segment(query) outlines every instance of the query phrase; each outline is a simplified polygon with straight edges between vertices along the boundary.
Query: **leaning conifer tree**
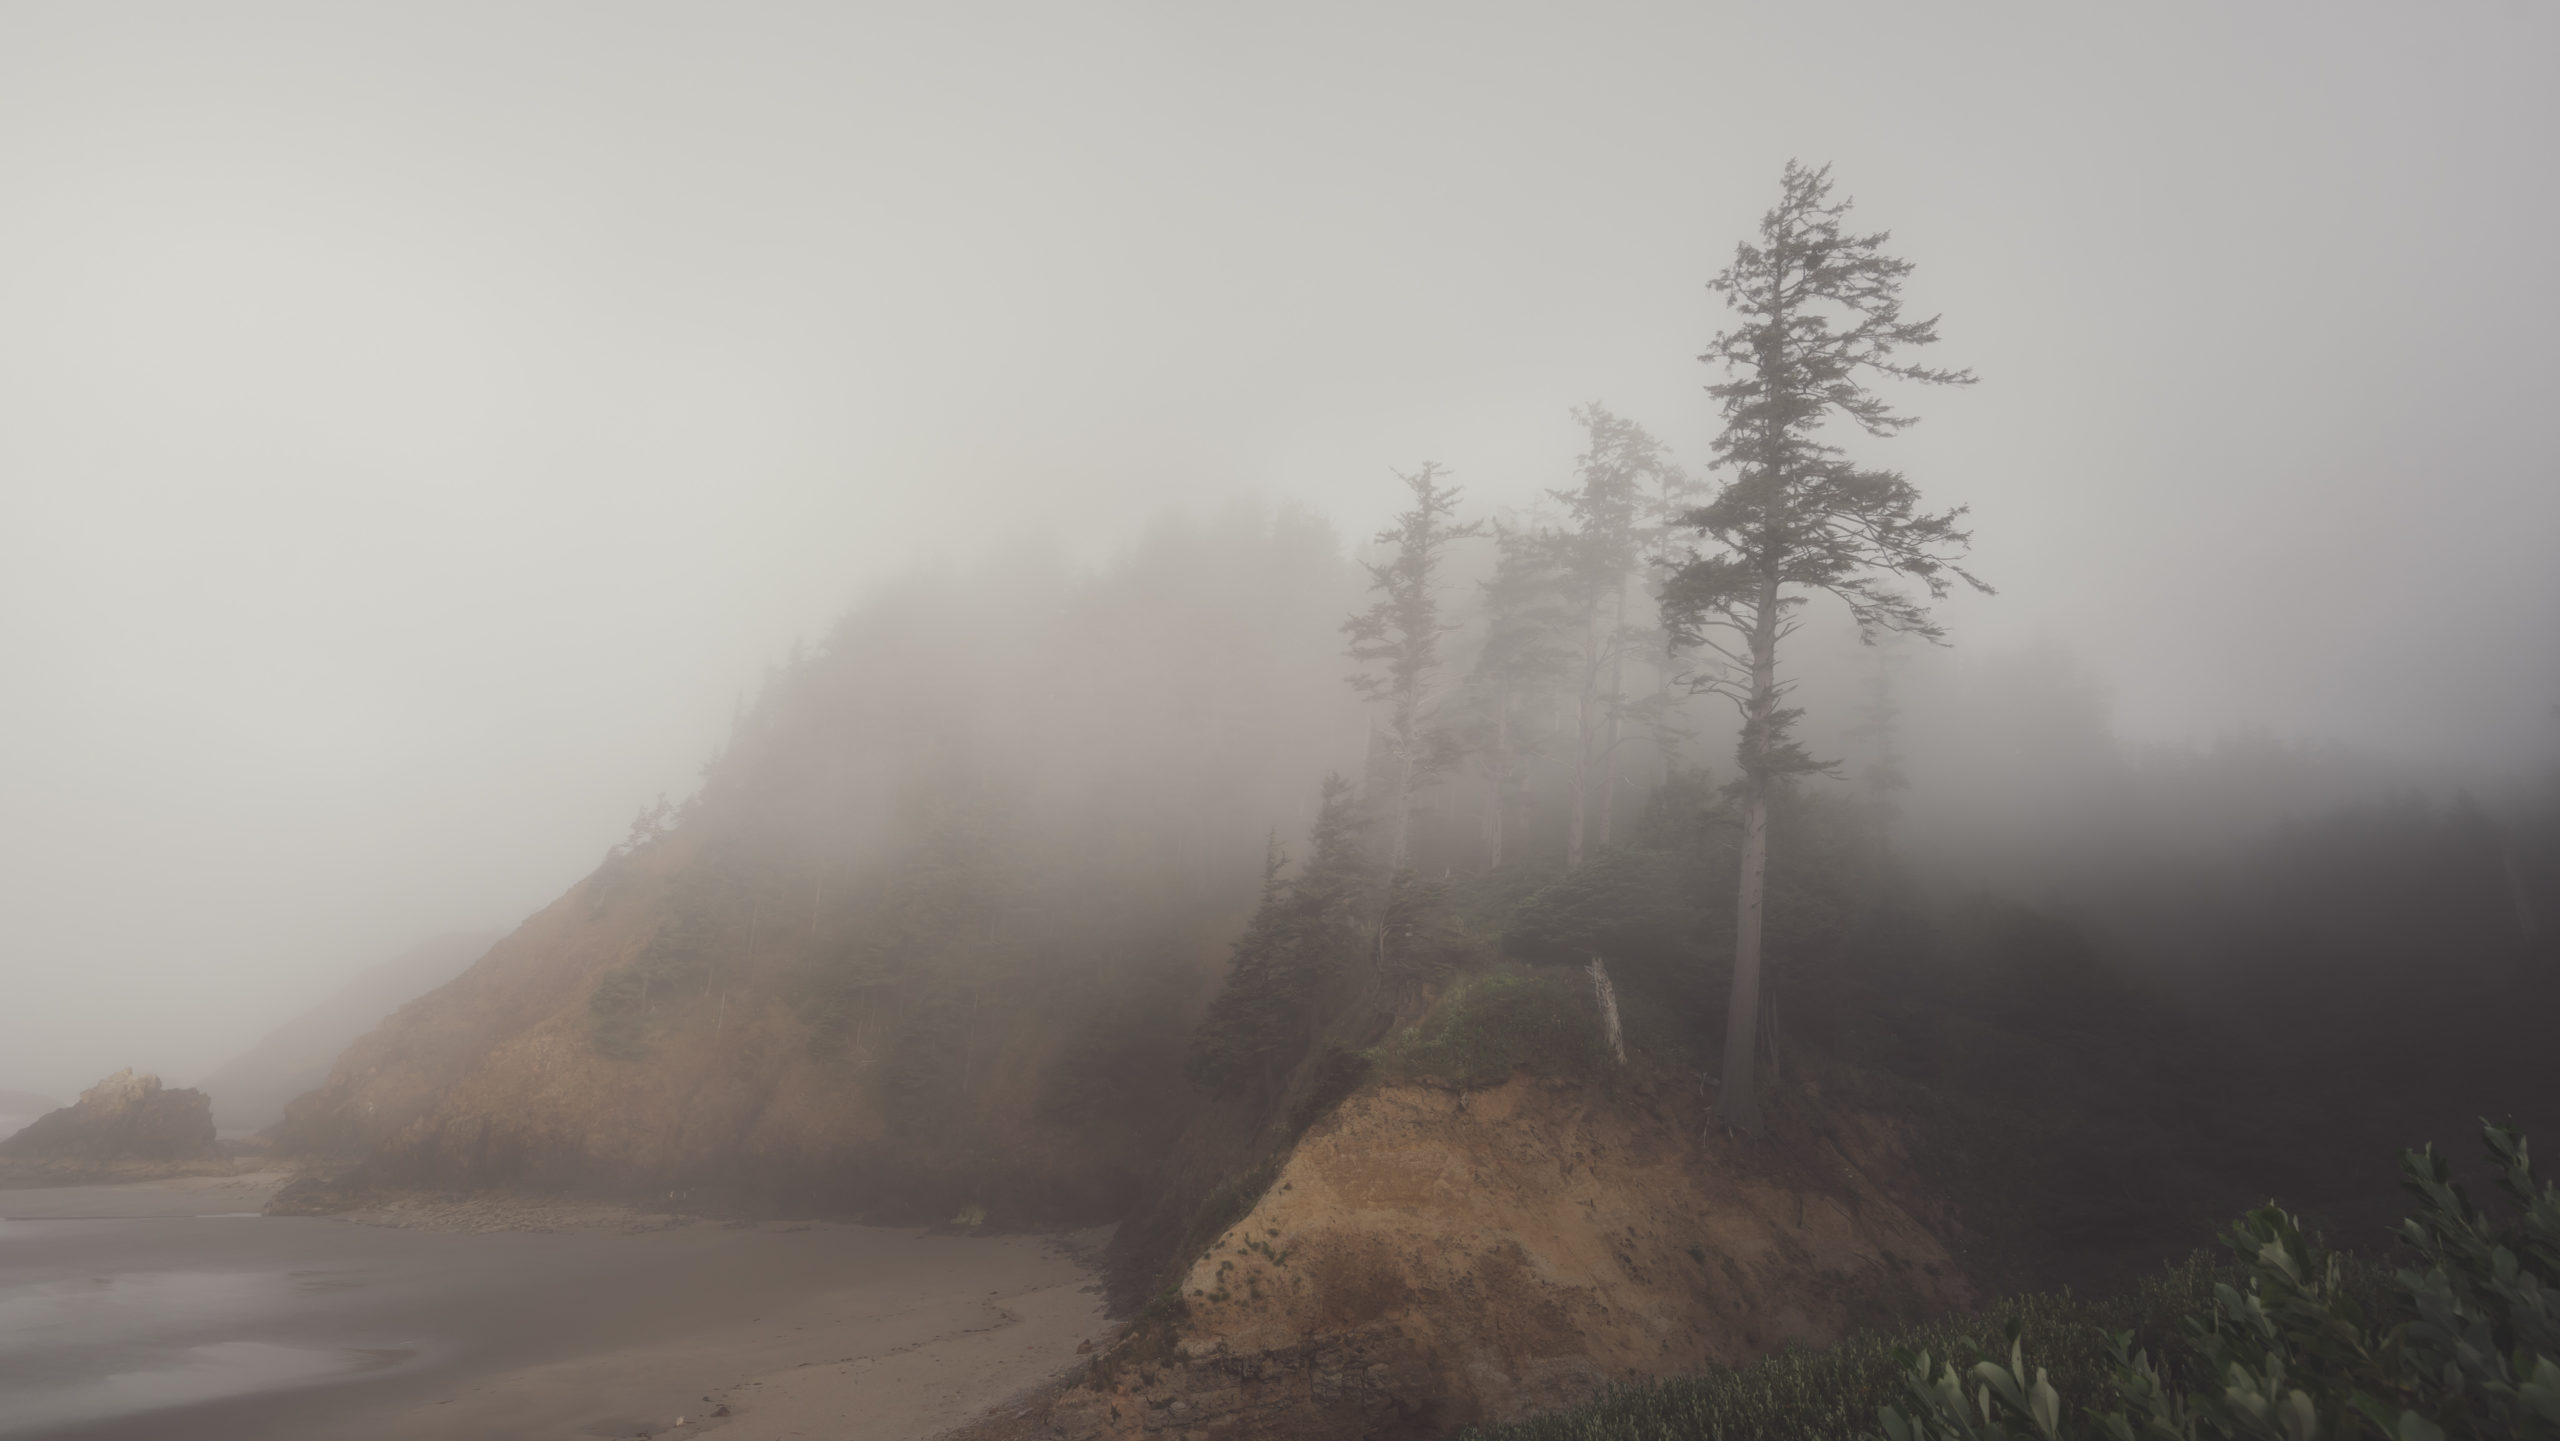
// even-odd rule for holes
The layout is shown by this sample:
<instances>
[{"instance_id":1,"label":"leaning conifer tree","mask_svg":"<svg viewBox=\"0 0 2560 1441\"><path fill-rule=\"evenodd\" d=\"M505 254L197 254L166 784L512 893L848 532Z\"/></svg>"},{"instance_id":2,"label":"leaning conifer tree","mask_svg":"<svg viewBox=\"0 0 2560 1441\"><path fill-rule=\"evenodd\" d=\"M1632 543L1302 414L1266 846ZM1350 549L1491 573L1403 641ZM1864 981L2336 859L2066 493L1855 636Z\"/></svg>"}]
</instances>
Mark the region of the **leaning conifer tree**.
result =
<instances>
[{"instance_id":1,"label":"leaning conifer tree","mask_svg":"<svg viewBox=\"0 0 2560 1441\"><path fill-rule=\"evenodd\" d=\"M1868 387L1879 378L1935 385L1970 385L1972 373L1914 364L1902 354L1937 342L1938 319L1905 320L1899 290L1912 265L1883 252L1887 233L1854 234L1843 227L1850 201L1832 201L1828 169L1788 163L1779 202L1712 285L1739 319L1699 358L1728 376L1710 388L1724 418L1711 461L1723 478L1714 500L1684 517L1708 544L1672 572L1662 602L1674 644L1700 657L1691 686L1732 700L1743 722L1737 757L1744 810L1735 953L1719 1109L1728 1126L1756 1137L1765 1129L1755 1087L1769 797L1789 777L1828 770L1789 735L1801 711L1784 703L1791 686L1779 678L1776 653L1812 592L1843 601L1865 639L1887 631L1942 638L1926 604L1892 583L1906 577L1938 600L1959 580L1986 593L1989 588L1957 564L1971 537L1957 526L1964 509L1926 514L1916 489L1899 472L1861 467L1830 439L1832 422L1845 421L1872 437L1889 437L1916 422Z\"/></svg>"}]
</instances>

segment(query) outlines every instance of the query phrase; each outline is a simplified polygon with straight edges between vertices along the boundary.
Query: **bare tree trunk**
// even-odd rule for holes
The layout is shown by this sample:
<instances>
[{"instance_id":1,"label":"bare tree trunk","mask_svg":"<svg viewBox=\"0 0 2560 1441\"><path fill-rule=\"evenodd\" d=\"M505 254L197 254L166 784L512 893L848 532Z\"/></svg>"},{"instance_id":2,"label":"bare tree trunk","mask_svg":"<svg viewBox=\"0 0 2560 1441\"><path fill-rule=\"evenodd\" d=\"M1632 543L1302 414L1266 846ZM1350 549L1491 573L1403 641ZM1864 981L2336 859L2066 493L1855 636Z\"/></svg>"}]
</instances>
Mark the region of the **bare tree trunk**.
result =
<instances>
[{"instance_id":1,"label":"bare tree trunk","mask_svg":"<svg viewBox=\"0 0 2560 1441\"><path fill-rule=\"evenodd\" d=\"M1413 785L1415 766L1410 741L1400 747L1389 869L1391 874L1405 868L1408 857Z\"/></svg>"},{"instance_id":2,"label":"bare tree trunk","mask_svg":"<svg viewBox=\"0 0 2560 1441\"><path fill-rule=\"evenodd\" d=\"M1667 786L1677 769L1680 761L1677 726L1678 722L1671 697L1674 674L1669 666L1660 664L1657 656L1656 685L1657 727L1654 738L1655 744L1656 780Z\"/></svg>"},{"instance_id":3,"label":"bare tree trunk","mask_svg":"<svg viewBox=\"0 0 2560 1441\"><path fill-rule=\"evenodd\" d=\"M1621 582L1616 602L1607 689L1605 693L1606 717L1605 739L1600 760L1599 792L1598 843L1605 848L1612 841L1615 791L1615 764L1621 739L1623 703L1623 648L1619 640L1624 627L1625 587Z\"/></svg>"},{"instance_id":4,"label":"bare tree trunk","mask_svg":"<svg viewBox=\"0 0 2560 1441\"><path fill-rule=\"evenodd\" d=\"M1617 1064L1623 1066L1627 1060L1620 1015L1613 986L1602 958L1594 954L1587 965L1602 1023L1604 1038Z\"/></svg>"},{"instance_id":5,"label":"bare tree trunk","mask_svg":"<svg viewBox=\"0 0 2560 1441\"><path fill-rule=\"evenodd\" d=\"M1766 1002L1765 1032L1768 1040L1769 1072L1773 1085L1783 1083L1783 1029L1780 1015L1778 994L1773 988L1768 994Z\"/></svg>"},{"instance_id":6,"label":"bare tree trunk","mask_svg":"<svg viewBox=\"0 0 2560 1441\"><path fill-rule=\"evenodd\" d=\"M1620 740L1621 719L1613 713L1606 724L1606 737L1597 784L1599 799L1599 812L1597 820L1597 844L1604 848L1611 843L1614 832L1615 770L1616 753Z\"/></svg>"},{"instance_id":7,"label":"bare tree trunk","mask_svg":"<svg viewBox=\"0 0 2560 1441\"><path fill-rule=\"evenodd\" d=\"M1719 1108L1726 1125L1756 1139L1766 1132L1756 1093L1756 1038L1762 963L1763 915L1767 853L1770 724L1777 707L1774 660L1777 631L1777 586L1774 579L1764 583L1751 641L1752 671L1746 729L1745 784L1746 807L1744 841L1738 884L1735 954Z\"/></svg>"},{"instance_id":8,"label":"bare tree trunk","mask_svg":"<svg viewBox=\"0 0 2560 1441\"><path fill-rule=\"evenodd\" d=\"M1568 871L1578 869L1583 861L1590 745L1589 705L1587 699L1578 699L1577 705L1576 748L1569 767L1569 807L1565 865Z\"/></svg>"},{"instance_id":9,"label":"bare tree trunk","mask_svg":"<svg viewBox=\"0 0 2560 1441\"><path fill-rule=\"evenodd\" d=\"M1586 620L1579 688L1576 701L1576 741L1570 769L1570 802L1566 860L1567 871L1578 869L1584 860L1595 730L1593 704L1598 677L1597 607L1594 603Z\"/></svg>"},{"instance_id":10,"label":"bare tree trunk","mask_svg":"<svg viewBox=\"0 0 2560 1441\"><path fill-rule=\"evenodd\" d=\"M2503 854L2504 870L2514 908L2520 939L2529 944L2538 936L2540 927L2530 895L2519 866L2515 850L2510 845Z\"/></svg>"},{"instance_id":11,"label":"bare tree trunk","mask_svg":"<svg viewBox=\"0 0 2560 1441\"><path fill-rule=\"evenodd\" d=\"M1726 1126L1757 1138L1765 1129L1756 1095L1756 1025L1759 1003L1763 907L1766 864L1767 801L1763 782L1749 782L1738 901L1735 961L1722 1072L1720 1111Z\"/></svg>"},{"instance_id":12,"label":"bare tree trunk","mask_svg":"<svg viewBox=\"0 0 2560 1441\"><path fill-rule=\"evenodd\" d=\"M1495 735L1491 749L1492 771L1488 787L1487 837L1490 868L1497 869L1503 864L1505 838L1503 809L1505 781L1510 769L1509 738L1509 698L1506 694L1497 699Z\"/></svg>"}]
</instances>

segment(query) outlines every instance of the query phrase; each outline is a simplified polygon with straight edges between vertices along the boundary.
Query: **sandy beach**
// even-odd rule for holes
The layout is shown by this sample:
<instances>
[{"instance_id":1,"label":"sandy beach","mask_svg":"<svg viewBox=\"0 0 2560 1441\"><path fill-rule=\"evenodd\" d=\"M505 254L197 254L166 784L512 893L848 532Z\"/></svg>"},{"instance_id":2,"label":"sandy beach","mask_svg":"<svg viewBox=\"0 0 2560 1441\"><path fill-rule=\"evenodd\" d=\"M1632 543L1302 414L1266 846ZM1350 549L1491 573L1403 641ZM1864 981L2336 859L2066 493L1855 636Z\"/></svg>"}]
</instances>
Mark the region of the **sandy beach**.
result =
<instances>
[{"instance_id":1,"label":"sandy beach","mask_svg":"<svg viewBox=\"0 0 2560 1441\"><path fill-rule=\"evenodd\" d=\"M1035 1393L1108 1331L1091 1262L1100 1234L965 1236L836 1224L723 1223L499 1199L399 1202L350 1218L257 1217L280 1174L0 1192L0 1420L0 1436L128 1441L182 1433L197 1441L364 1436L382 1441L481 1441L720 1434L727 1441L767 1438L923 1438L981 1418Z\"/></svg>"}]
</instances>

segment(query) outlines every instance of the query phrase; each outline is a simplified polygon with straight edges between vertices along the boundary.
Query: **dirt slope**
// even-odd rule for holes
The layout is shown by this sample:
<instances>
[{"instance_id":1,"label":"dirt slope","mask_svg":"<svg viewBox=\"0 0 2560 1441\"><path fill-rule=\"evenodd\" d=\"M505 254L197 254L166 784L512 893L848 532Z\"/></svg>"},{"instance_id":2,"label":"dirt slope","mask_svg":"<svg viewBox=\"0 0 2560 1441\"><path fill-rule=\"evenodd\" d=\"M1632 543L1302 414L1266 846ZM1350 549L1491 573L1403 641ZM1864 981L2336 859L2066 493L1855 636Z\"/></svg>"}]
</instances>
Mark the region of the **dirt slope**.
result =
<instances>
[{"instance_id":1,"label":"dirt slope","mask_svg":"<svg viewBox=\"0 0 2560 1441\"><path fill-rule=\"evenodd\" d=\"M751 956L736 957L701 990L661 999L655 1010L666 1032L646 1058L618 1061L594 1048L588 999L599 976L637 951L662 918L664 879L689 861L682 838L624 860L609 900L591 878L539 913L455 981L404 1007L346 1051L323 1086L292 1105L280 1136L294 1152L364 1159L383 1180L466 1187L515 1185L625 1192L678 1185L724 1168L756 1170L822 1155L843 1155L878 1135L860 1103L862 1086L840 1084L820 1103L814 1094L829 1089L803 1043Z\"/></svg>"},{"instance_id":2,"label":"dirt slope","mask_svg":"<svg viewBox=\"0 0 2560 1441\"><path fill-rule=\"evenodd\" d=\"M592 997L666 930L699 847L681 833L614 861L532 918L457 979L405 1006L347 1049L320 1088L294 1101L275 1136L296 1157L362 1162L367 1182L397 1187L530 1189L725 1205L940 1220L973 1203L1006 1221L1106 1221L1124 1207L1131 1174L1123 1157L1043 1115L1040 1081L1070 1037L1035 1007L986 1005L967 1094L932 1127L903 1121L894 1110L902 1029L896 996L886 997L842 1045L818 1049L793 997L795 953L743 931L678 985L659 988L637 1014L646 1045L621 1056L598 1047Z\"/></svg>"},{"instance_id":3,"label":"dirt slope","mask_svg":"<svg viewBox=\"0 0 2560 1441\"><path fill-rule=\"evenodd\" d=\"M1067 1438L1132 1437L1159 1431L1197 1438L1420 1435L1578 1400L1611 1378L1678 1372L1758 1357L1788 1342L1826 1344L1855 1324L1960 1304L1966 1287L1944 1246L1907 1206L1925 1207L1889 1127L1804 1104L1761 1146L1701 1137L1704 1106L1691 1089L1666 1084L1594 1087L1522 1077L1473 1095L1403 1085L1359 1095L1301 1142L1254 1210L1219 1238L1180 1281L1179 1321L1143 1323L1052 1409L1054 1427Z\"/></svg>"},{"instance_id":4,"label":"dirt slope","mask_svg":"<svg viewBox=\"0 0 2560 1441\"><path fill-rule=\"evenodd\" d=\"M323 1086L291 1103L278 1136L291 1150L307 1154L374 1158L390 1171L416 1171L460 1183L512 1180L540 1148L588 1118L574 1096L536 1084L546 1054L545 1040L575 1029L585 997L601 970L633 952L655 920L644 908L595 905L592 876L503 939L459 978L398 1010L341 1054ZM524 1073L495 1114L468 1104L460 1093L493 1066ZM583 1168L616 1160L610 1141L592 1158L581 1135L565 1154L541 1157L548 1168ZM672 870L682 859L674 846L623 863L656 874Z\"/></svg>"}]
</instances>

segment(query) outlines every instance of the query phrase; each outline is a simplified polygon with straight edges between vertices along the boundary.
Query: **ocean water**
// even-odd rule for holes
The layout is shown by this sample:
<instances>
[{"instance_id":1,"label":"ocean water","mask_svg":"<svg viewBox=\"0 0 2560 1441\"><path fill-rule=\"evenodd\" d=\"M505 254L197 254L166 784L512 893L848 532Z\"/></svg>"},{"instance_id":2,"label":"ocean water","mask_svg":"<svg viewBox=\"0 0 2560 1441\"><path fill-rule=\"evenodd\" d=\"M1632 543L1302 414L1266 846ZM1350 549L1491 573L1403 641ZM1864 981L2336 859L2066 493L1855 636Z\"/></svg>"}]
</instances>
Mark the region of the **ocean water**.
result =
<instances>
[{"instance_id":1,"label":"ocean water","mask_svg":"<svg viewBox=\"0 0 2560 1441\"><path fill-rule=\"evenodd\" d=\"M396 1229L337 1220L222 1213L264 1192L212 1182L1 1191L0 1226L0 1439L27 1441L347 1441L384 1416L429 1424L441 1408L507 1376L625 1354L686 1355L706 1334L756 1335L788 1347L807 1321L812 1352L771 1366L831 1358L838 1323L895 1341L905 1324L947 1329L950 1298L979 1298L1014 1280L1029 1240L975 1240L872 1227L691 1225L672 1230L458 1233ZM653 1417L661 1429L742 1363L707 1358L645 1375L620 1374L609 1394L557 1397L568 1424L533 1417L470 1430L467 1441L554 1441L577 1434L633 1437L643 1425L605 1417ZM405 1435L446 1436L432 1425L410 1424Z\"/></svg>"},{"instance_id":2,"label":"ocean water","mask_svg":"<svg viewBox=\"0 0 2560 1441\"><path fill-rule=\"evenodd\" d=\"M324 1219L215 1214L0 1219L0 1438L226 1441L337 1435L328 1417L349 1407L428 1394L473 1375L639 1334L666 1291L697 1292L721 1257L720 1239L590 1233L466 1235L389 1229ZM0 1192L0 1215L13 1199L48 1198L45 1192Z\"/></svg>"},{"instance_id":3,"label":"ocean water","mask_svg":"<svg viewBox=\"0 0 2560 1441\"><path fill-rule=\"evenodd\" d=\"M338 1234L248 1216L0 1220L0 1437L46 1435L230 1399L321 1386L418 1369L454 1351L457 1338L414 1310L416 1303L453 1293L456 1278L437 1276L444 1260L425 1248L339 1226Z\"/></svg>"}]
</instances>

